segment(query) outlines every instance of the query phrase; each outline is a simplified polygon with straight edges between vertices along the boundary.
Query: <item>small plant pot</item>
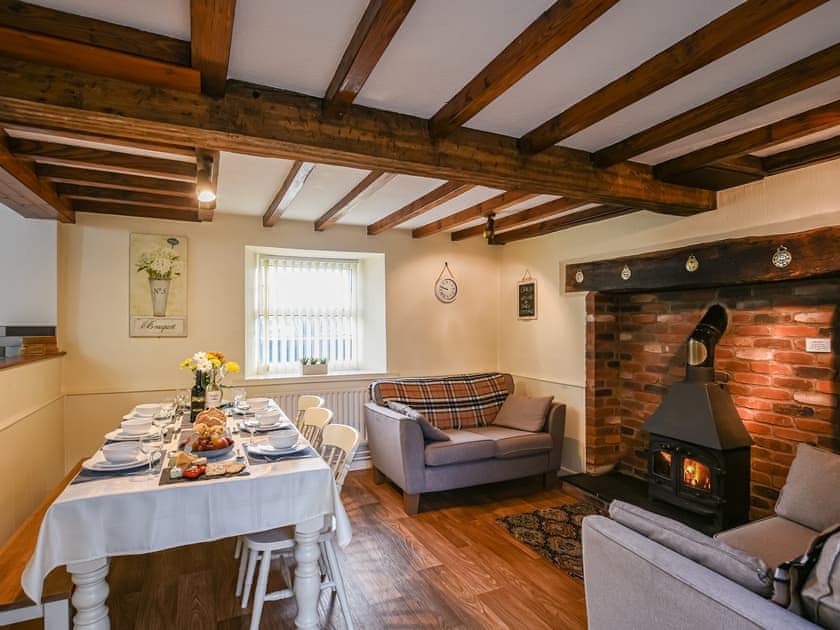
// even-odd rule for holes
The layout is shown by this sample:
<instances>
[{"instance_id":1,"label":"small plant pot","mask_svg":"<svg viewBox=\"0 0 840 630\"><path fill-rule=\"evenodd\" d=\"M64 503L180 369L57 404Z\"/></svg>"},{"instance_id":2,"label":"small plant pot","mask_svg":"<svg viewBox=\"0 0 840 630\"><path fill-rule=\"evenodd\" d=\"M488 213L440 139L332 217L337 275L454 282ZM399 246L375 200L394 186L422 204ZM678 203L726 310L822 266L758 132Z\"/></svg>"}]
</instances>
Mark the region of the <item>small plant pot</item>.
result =
<instances>
[{"instance_id":1,"label":"small plant pot","mask_svg":"<svg viewBox=\"0 0 840 630\"><path fill-rule=\"evenodd\" d=\"M316 364L312 365L308 364L306 365L302 365L302 375L323 375L327 374L327 364Z\"/></svg>"}]
</instances>

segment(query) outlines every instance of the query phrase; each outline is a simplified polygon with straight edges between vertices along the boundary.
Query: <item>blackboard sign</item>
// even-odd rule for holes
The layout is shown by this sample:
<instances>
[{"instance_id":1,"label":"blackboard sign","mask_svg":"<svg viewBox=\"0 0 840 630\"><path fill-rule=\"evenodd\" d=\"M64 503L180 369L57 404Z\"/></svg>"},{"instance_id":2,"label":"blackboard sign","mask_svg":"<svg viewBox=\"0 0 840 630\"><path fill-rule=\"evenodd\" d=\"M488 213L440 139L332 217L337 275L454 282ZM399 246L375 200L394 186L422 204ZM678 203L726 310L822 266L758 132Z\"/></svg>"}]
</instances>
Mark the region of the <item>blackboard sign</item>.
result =
<instances>
[{"instance_id":1,"label":"blackboard sign","mask_svg":"<svg viewBox=\"0 0 840 630\"><path fill-rule=\"evenodd\" d=\"M529 279L518 282L518 319L537 319L537 308L536 303L537 299L536 284L536 279Z\"/></svg>"}]
</instances>

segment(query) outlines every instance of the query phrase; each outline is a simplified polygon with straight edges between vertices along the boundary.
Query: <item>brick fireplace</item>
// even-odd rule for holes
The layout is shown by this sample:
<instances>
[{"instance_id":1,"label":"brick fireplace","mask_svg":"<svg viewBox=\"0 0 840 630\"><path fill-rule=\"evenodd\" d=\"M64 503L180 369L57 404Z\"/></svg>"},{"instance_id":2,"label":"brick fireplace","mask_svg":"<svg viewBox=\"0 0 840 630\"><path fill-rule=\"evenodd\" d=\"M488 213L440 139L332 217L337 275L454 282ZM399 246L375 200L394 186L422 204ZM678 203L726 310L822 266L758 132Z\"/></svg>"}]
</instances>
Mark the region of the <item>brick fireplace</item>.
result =
<instances>
[{"instance_id":1,"label":"brick fireplace","mask_svg":"<svg viewBox=\"0 0 840 630\"><path fill-rule=\"evenodd\" d=\"M644 479L648 472L648 435L640 428L656 410L669 386L685 377L686 339L711 304L719 303L727 309L730 323L716 350L717 381L727 383L739 413L753 440L750 489L751 517L756 518L770 513L785 479L798 441L840 451L840 410L838 406L838 345L840 326L840 279L823 279L706 289L637 293L588 293L587 298L587 329L586 456L587 472L598 473L611 469ZM832 337L831 353L806 352L807 337Z\"/></svg>"}]
</instances>

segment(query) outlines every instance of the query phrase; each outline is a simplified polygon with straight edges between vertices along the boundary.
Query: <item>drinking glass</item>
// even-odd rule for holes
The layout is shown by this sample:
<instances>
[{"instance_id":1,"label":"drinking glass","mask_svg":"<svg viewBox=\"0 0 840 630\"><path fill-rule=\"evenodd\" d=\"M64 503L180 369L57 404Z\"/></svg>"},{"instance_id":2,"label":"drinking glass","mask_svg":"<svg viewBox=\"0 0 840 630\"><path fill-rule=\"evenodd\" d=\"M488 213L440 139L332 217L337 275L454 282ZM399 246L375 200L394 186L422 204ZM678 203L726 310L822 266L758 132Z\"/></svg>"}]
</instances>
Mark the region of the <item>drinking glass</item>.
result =
<instances>
[{"instance_id":1,"label":"drinking glass","mask_svg":"<svg viewBox=\"0 0 840 630\"><path fill-rule=\"evenodd\" d=\"M153 465L155 452L160 452L161 459L163 455L163 446L162 433L160 430L154 431L142 437L139 441L140 450L148 459L148 475L154 475Z\"/></svg>"},{"instance_id":2,"label":"drinking glass","mask_svg":"<svg viewBox=\"0 0 840 630\"><path fill-rule=\"evenodd\" d=\"M250 434L250 444L253 445L255 432L259 425L259 421L253 416L244 420L244 425Z\"/></svg>"},{"instance_id":3,"label":"drinking glass","mask_svg":"<svg viewBox=\"0 0 840 630\"><path fill-rule=\"evenodd\" d=\"M241 388L237 388L233 390L233 394L234 408L237 410L243 410L246 398L246 393L245 389Z\"/></svg>"}]
</instances>

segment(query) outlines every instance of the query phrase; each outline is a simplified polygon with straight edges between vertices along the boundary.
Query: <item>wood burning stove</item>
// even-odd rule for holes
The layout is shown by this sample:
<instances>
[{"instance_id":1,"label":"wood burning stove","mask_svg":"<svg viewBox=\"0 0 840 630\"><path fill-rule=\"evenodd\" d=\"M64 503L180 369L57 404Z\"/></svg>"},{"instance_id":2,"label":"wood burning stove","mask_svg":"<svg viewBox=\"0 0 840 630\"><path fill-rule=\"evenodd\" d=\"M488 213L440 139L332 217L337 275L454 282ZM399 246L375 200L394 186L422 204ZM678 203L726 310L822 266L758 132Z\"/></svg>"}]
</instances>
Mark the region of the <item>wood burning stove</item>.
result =
<instances>
[{"instance_id":1,"label":"wood burning stove","mask_svg":"<svg viewBox=\"0 0 840 630\"><path fill-rule=\"evenodd\" d=\"M747 521L749 512L750 466L750 448L752 441L741 420L726 386L714 381L714 347L726 328L728 319L724 307L715 304L708 311L688 340L688 357L685 380L670 387L659 407L642 428L649 433L648 464L649 495L653 499L662 500L710 519L715 530L726 529Z\"/></svg>"}]
</instances>

